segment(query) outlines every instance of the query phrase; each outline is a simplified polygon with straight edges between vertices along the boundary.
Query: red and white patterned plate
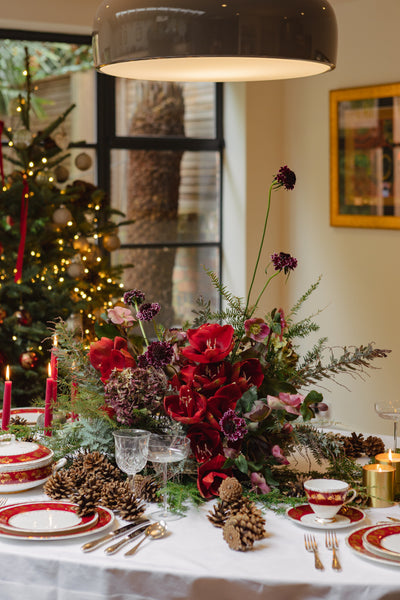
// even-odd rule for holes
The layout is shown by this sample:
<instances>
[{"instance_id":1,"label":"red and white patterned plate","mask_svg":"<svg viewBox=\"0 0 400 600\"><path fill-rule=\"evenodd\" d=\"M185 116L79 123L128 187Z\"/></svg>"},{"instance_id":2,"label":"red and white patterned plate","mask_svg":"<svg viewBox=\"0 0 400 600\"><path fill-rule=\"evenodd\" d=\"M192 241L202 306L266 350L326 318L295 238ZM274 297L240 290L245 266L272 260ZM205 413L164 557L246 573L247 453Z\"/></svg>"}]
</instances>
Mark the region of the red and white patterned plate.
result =
<instances>
[{"instance_id":1,"label":"red and white patterned plate","mask_svg":"<svg viewBox=\"0 0 400 600\"><path fill-rule=\"evenodd\" d=\"M387 525L380 525L365 533L363 539L364 547L374 554L382 557L400 561L400 525L389 524Z\"/></svg>"},{"instance_id":2,"label":"red and white patterned plate","mask_svg":"<svg viewBox=\"0 0 400 600\"><path fill-rule=\"evenodd\" d=\"M376 528L376 526L371 526L358 529L350 534L346 539L346 543L350 549L354 551L363 558L377 562L381 564L385 564L396 567L400 566L399 560L389 558L385 558L377 555L371 552L365 547L363 539L364 535L370 531Z\"/></svg>"},{"instance_id":3,"label":"red and white patterned plate","mask_svg":"<svg viewBox=\"0 0 400 600\"><path fill-rule=\"evenodd\" d=\"M99 533L107 529L113 523L114 517L112 511L104 507L97 507L96 512L98 515L98 519L93 525L89 525L86 529L80 529L70 532L58 532L34 535L32 533L26 534L17 532L17 530L11 531L0 526L0 537L12 539L16 540L16 539L36 541L45 540L61 540L78 538L94 533ZM20 504L12 506L21 506Z\"/></svg>"},{"instance_id":4,"label":"red and white patterned plate","mask_svg":"<svg viewBox=\"0 0 400 600\"><path fill-rule=\"evenodd\" d=\"M44 413L45 409L38 407L17 407L11 409L10 414L10 418L20 417L21 419L25 419L27 422L27 424L32 426L35 425L40 415ZM0 418L2 415L2 410L0 410Z\"/></svg>"},{"instance_id":5,"label":"red and white patterned plate","mask_svg":"<svg viewBox=\"0 0 400 600\"><path fill-rule=\"evenodd\" d=\"M339 529L348 527L360 523L365 517L365 513L361 510L353 507L343 506L335 517L335 521L330 523L321 523L317 518L310 505L307 504L287 509L286 514L290 519L300 525L317 529Z\"/></svg>"},{"instance_id":6,"label":"red and white patterned plate","mask_svg":"<svg viewBox=\"0 0 400 600\"><path fill-rule=\"evenodd\" d=\"M77 505L69 502L47 501L42 502L28 502L0 508L0 525L1 529L21 534L34 535L47 535L63 533L71 533L75 531L80 531L94 525L98 519L98 514L96 511L92 516L81 517L76 514Z\"/></svg>"}]
</instances>

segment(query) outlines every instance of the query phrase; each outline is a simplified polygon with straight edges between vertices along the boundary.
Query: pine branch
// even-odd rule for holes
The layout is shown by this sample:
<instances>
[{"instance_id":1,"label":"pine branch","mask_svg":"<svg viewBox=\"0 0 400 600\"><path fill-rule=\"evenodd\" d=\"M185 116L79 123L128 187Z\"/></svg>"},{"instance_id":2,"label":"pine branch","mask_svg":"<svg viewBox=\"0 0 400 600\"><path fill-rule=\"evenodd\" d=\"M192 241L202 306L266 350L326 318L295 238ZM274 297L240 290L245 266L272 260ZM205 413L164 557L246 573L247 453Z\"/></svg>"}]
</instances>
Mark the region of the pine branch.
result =
<instances>
[{"instance_id":1,"label":"pine branch","mask_svg":"<svg viewBox=\"0 0 400 600\"><path fill-rule=\"evenodd\" d=\"M233 295L226 287L222 285L217 276L212 270L205 269L206 273L210 278L213 286L217 289L221 296L225 299L229 306L243 317L244 316L244 308L242 305L242 299L239 297Z\"/></svg>"},{"instance_id":2,"label":"pine branch","mask_svg":"<svg viewBox=\"0 0 400 600\"><path fill-rule=\"evenodd\" d=\"M312 362L307 364L305 363L297 370L290 383L296 386L302 386L316 383L325 378L336 381L336 375L347 374L363 378L366 368L375 368L370 363L377 358L385 358L392 350L380 349L375 349L371 343L366 346L362 346L351 349L344 347L340 356L336 357L334 353L334 348L325 349L330 353L329 363L325 365L321 363L321 355Z\"/></svg>"},{"instance_id":3,"label":"pine branch","mask_svg":"<svg viewBox=\"0 0 400 600\"><path fill-rule=\"evenodd\" d=\"M316 290L320 283L322 278L322 275L320 275L317 281L308 288L308 289L300 298L291 309L290 312L289 317L298 313L300 309L304 303L315 290Z\"/></svg>"}]
</instances>

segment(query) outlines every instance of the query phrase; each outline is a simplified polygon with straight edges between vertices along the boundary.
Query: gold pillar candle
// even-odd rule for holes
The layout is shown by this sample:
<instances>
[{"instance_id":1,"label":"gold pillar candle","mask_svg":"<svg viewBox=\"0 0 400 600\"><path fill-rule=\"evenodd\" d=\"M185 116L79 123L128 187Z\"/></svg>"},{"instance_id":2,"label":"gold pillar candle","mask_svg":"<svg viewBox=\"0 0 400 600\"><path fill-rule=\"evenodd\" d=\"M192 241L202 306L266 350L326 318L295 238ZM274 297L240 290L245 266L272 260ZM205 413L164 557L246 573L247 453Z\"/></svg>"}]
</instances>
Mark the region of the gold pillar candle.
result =
<instances>
[{"instance_id":1,"label":"gold pillar candle","mask_svg":"<svg viewBox=\"0 0 400 600\"><path fill-rule=\"evenodd\" d=\"M383 464L369 464L364 466L363 467L363 484L366 489L367 493L370 498L370 506L379 508L389 506L393 503L394 497L394 486L395 468L389 465Z\"/></svg>"},{"instance_id":2,"label":"gold pillar candle","mask_svg":"<svg viewBox=\"0 0 400 600\"><path fill-rule=\"evenodd\" d=\"M389 451L384 453L379 454L375 456L375 459L378 464L384 464L395 467L395 493L400 495L400 453L393 453L390 448Z\"/></svg>"}]
</instances>

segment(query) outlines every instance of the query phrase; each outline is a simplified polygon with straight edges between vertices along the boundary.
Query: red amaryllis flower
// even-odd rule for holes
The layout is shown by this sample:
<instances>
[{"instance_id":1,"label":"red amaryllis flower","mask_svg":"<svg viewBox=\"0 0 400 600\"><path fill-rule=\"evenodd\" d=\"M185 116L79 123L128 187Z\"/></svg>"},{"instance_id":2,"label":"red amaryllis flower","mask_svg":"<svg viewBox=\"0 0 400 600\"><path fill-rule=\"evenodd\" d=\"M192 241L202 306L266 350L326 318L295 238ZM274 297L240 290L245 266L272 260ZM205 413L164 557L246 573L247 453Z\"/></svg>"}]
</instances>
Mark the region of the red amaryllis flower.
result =
<instances>
[{"instance_id":1,"label":"red amaryllis flower","mask_svg":"<svg viewBox=\"0 0 400 600\"><path fill-rule=\"evenodd\" d=\"M233 339L234 331L233 327L229 325L220 326L219 324L205 324L196 329L188 329L187 333L189 344L181 350L183 356L199 363L212 363L220 361L227 357L233 347L234 341Z\"/></svg>"},{"instance_id":2,"label":"red amaryllis flower","mask_svg":"<svg viewBox=\"0 0 400 600\"><path fill-rule=\"evenodd\" d=\"M181 370L181 377L186 383L190 383L199 391L207 397L211 396L222 386L230 382L231 368L231 364L222 362L223 363L215 363L201 364L194 367L191 365L184 366Z\"/></svg>"},{"instance_id":3,"label":"red amaryllis flower","mask_svg":"<svg viewBox=\"0 0 400 600\"><path fill-rule=\"evenodd\" d=\"M207 402L204 396L195 391L191 386L182 386L179 391L179 395L172 395L164 397L164 407L169 416L176 421L186 424L190 424L199 423L202 419L206 411Z\"/></svg>"},{"instance_id":4,"label":"red amaryllis flower","mask_svg":"<svg viewBox=\"0 0 400 600\"><path fill-rule=\"evenodd\" d=\"M225 413L230 409L234 410L237 402L242 395L242 391L236 383L232 383L219 389L214 396L209 399L207 405L207 419L212 426L219 431L221 428L219 422Z\"/></svg>"},{"instance_id":5,"label":"red amaryllis flower","mask_svg":"<svg viewBox=\"0 0 400 600\"><path fill-rule=\"evenodd\" d=\"M127 343L125 339L117 336L114 340L103 337L99 340L91 344L89 354L89 360L96 370L100 371L102 376L101 380L104 384L109 377L114 368L121 370L130 367L136 368L136 363L134 357L127 351Z\"/></svg>"},{"instance_id":6,"label":"red amaryllis flower","mask_svg":"<svg viewBox=\"0 0 400 600\"><path fill-rule=\"evenodd\" d=\"M218 492L220 485L224 479L232 475L232 470L223 468L226 458L221 455L217 455L217 456L203 464L198 469L198 473L197 486L202 497L206 498L210 498L218 495Z\"/></svg>"},{"instance_id":7,"label":"red amaryllis flower","mask_svg":"<svg viewBox=\"0 0 400 600\"><path fill-rule=\"evenodd\" d=\"M222 446L219 432L206 423L199 423L190 427L187 433L187 437L190 439L191 449L197 461L198 462L202 463L221 453L222 451Z\"/></svg>"},{"instance_id":8,"label":"red amaryllis flower","mask_svg":"<svg viewBox=\"0 0 400 600\"><path fill-rule=\"evenodd\" d=\"M252 358L234 364L233 366L232 381L237 383L241 388L243 394L246 391L253 385L259 388L263 382L264 376L260 362L257 358Z\"/></svg>"}]
</instances>

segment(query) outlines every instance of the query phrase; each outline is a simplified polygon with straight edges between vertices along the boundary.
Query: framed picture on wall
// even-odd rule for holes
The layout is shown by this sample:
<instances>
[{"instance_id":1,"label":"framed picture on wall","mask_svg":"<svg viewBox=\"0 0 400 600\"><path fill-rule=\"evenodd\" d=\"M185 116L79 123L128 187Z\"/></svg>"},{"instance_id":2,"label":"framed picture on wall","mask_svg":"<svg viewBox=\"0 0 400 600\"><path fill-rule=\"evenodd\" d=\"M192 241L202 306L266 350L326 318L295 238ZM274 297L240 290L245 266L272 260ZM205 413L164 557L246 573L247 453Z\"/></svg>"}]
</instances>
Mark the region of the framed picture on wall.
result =
<instances>
[{"instance_id":1,"label":"framed picture on wall","mask_svg":"<svg viewBox=\"0 0 400 600\"><path fill-rule=\"evenodd\" d=\"M380 228L400 229L400 83L394 84L334 90L330 92L330 161L331 189L330 210L332 226L347 227Z\"/></svg>"}]
</instances>

